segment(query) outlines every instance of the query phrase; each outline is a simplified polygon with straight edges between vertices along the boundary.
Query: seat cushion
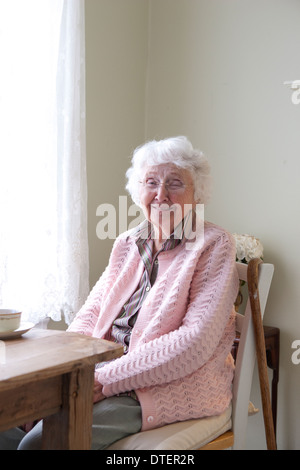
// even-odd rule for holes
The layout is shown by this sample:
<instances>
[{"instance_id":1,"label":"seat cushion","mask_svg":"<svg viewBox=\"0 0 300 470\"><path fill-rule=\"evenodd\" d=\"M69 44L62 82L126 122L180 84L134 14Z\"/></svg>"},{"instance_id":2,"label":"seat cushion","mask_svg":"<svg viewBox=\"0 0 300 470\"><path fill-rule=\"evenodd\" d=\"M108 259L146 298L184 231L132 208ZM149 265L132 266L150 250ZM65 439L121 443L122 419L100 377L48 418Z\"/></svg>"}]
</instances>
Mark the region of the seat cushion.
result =
<instances>
[{"instance_id":1,"label":"seat cushion","mask_svg":"<svg viewBox=\"0 0 300 470\"><path fill-rule=\"evenodd\" d=\"M174 423L163 427L138 433L122 439L111 445L107 450L196 450L230 429L232 424L231 419L232 410L230 406L227 410L220 415L201 419Z\"/></svg>"}]
</instances>

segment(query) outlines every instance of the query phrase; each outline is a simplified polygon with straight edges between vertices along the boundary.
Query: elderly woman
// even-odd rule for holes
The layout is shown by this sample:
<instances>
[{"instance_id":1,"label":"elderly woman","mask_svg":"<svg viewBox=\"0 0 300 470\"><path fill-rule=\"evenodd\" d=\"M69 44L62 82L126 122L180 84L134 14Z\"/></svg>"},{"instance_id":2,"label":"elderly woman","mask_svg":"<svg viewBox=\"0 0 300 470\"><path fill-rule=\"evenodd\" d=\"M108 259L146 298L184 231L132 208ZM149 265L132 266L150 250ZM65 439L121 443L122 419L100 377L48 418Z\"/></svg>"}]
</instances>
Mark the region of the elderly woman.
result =
<instances>
[{"instance_id":1,"label":"elderly woman","mask_svg":"<svg viewBox=\"0 0 300 470\"><path fill-rule=\"evenodd\" d=\"M69 327L70 331L118 342L124 345L124 355L110 362L98 365L95 370L93 437L92 449L106 449L113 442L132 433L162 426L173 422L221 414L231 403L231 387L234 365L230 353L235 331L234 303L238 288L238 279L235 267L235 245L231 236L221 228L201 220L197 214L197 204L206 203L209 184L209 166L203 154L195 150L185 136L146 143L134 152L132 166L127 172L128 182L127 187L134 202L142 208L146 219L141 225L119 236L114 243L108 266L91 292L86 302ZM24 439L20 448L37 447L41 425L37 425Z\"/></svg>"}]
</instances>

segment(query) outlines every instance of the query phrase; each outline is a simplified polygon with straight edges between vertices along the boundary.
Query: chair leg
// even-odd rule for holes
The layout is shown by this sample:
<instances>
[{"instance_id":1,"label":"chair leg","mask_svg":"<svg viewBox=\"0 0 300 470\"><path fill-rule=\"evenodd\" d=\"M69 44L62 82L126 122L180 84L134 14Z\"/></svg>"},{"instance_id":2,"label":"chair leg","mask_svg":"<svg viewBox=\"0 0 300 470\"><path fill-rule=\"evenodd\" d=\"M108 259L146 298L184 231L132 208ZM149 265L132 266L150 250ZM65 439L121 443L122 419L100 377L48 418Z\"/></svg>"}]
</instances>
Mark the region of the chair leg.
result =
<instances>
[{"instance_id":1,"label":"chair leg","mask_svg":"<svg viewBox=\"0 0 300 470\"><path fill-rule=\"evenodd\" d=\"M279 366L280 332L279 328L266 326L264 324L264 333L266 346L267 360L267 364L269 368L273 370L273 376L271 386L272 391L271 396L272 411L274 427L275 435L276 437L277 421L277 394L279 378Z\"/></svg>"},{"instance_id":2,"label":"chair leg","mask_svg":"<svg viewBox=\"0 0 300 470\"><path fill-rule=\"evenodd\" d=\"M277 450L272 413L270 395L269 382L267 370L266 350L263 326L262 322L259 298L258 285L258 267L261 261L257 259L254 259L249 262L248 269L248 283L249 295L253 319L256 345L256 350L259 376L262 402L267 446L268 450Z\"/></svg>"}]
</instances>

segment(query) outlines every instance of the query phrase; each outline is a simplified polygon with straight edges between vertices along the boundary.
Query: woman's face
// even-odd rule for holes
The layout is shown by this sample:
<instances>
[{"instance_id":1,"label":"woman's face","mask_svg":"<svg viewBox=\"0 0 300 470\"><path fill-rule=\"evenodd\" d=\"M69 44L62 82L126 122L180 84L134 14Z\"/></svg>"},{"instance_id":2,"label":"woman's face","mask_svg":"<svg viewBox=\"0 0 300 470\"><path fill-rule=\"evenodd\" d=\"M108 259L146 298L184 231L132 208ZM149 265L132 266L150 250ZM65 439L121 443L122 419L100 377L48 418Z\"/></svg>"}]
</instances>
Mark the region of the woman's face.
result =
<instances>
[{"instance_id":1,"label":"woman's face","mask_svg":"<svg viewBox=\"0 0 300 470\"><path fill-rule=\"evenodd\" d=\"M172 233L174 229L187 214L196 204L194 197L194 186L192 176L188 170L179 168L171 163L147 167L141 176L140 193L140 202L145 216L147 220L151 221L155 228L161 232L162 238L166 238Z\"/></svg>"}]
</instances>

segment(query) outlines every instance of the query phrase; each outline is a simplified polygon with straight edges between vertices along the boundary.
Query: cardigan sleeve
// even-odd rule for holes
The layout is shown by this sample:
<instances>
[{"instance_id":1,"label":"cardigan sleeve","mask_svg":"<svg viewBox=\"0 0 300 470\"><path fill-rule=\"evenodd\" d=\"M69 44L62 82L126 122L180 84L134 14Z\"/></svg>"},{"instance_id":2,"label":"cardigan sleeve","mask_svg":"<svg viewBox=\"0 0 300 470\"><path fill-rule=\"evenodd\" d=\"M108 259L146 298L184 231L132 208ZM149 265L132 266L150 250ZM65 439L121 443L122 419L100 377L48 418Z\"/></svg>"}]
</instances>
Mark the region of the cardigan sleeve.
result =
<instances>
[{"instance_id":1,"label":"cardigan sleeve","mask_svg":"<svg viewBox=\"0 0 300 470\"><path fill-rule=\"evenodd\" d=\"M109 263L90 293L86 301L74 318L67 331L71 331L80 333L89 336L93 336L94 329L99 317L103 301L106 295L114 281L117 275L117 270L115 260L122 237L118 237L114 243L110 256Z\"/></svg>"},{"instance_id":2,"label":"cardigan sleeve","mask_svg":"<svg viewBox=\"0 0 300 470\"><path fill-rule=\"evenodd\" d=\"M224 231L218 238L210 243L200 255L190 287L189 302L182 324L179 328L141 345L128 353L96 371L96 377L103 386L103 393L107 396L113 395L127 391L167 383L190 374L204 365L214 353L220 342L230 318L238 288L238 279L235 261L235 245L231 237Z\"/></svg>"},{"instance_id":3,"label":"cardigan sleeve","mask_svg":"<svg viewBox=\"0 0 300 470\"><path fill-rule=\"evenodd\" d=\"M108 276L109 267L107 267L91 291L86 301L79 311L76 315L73 321L68 328L67 331L76 332L88 336L92 336L100 311L103 295L105 291L105 286Z\"/></svg>"}]
</instances>

